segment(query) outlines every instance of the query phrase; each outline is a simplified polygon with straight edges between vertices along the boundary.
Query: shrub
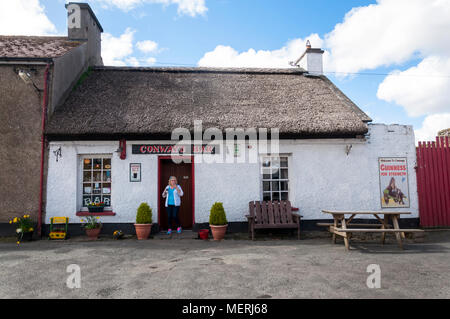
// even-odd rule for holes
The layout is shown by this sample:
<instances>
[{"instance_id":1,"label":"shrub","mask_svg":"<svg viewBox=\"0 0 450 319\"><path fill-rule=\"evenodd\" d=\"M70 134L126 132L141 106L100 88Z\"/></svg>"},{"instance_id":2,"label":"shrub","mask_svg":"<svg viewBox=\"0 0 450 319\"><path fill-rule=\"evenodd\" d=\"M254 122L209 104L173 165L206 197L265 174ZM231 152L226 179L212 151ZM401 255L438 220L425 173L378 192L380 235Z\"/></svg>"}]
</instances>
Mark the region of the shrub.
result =
<instances>
[{"instance_id":1,"label":"shrub","mask_svg":"<svg viewBox=\"0 0 450 319\"><path fill-rule=\"evenodd\" d=\"M136 223L137 224L151 224L152 222L152 210L148 204L144 202L145 203L141 203L137 210Z\"/></svg>"},{"instance_id":2,"label":"shrub","mask_svg":"<svg viewBox=\"0 0 450 319\"><path fill-rule=\"evenodd\" d=\"M211 209L210 212L209 224L212 225L226 225L228 222L226 218L226 214L224 209L223 207L223 203L219 202L217 202L213 204Z\"/></svg>"}]
</instances>

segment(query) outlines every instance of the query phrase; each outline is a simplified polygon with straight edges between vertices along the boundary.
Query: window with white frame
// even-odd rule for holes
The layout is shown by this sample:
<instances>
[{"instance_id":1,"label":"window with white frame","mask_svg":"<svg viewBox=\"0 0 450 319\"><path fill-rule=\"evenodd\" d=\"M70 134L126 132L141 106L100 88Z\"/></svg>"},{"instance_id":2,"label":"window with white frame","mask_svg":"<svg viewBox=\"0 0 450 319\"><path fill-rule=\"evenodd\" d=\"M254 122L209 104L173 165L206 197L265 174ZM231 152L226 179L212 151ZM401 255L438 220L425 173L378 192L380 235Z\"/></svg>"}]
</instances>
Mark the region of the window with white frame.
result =
<instances>
[{"instance_id":1,"label":"window with white frame","mask_svg":"<svg viewBox=\"0 0 450 319\"><path fill-rule=\"evenodd\" d=\"M288 165L288 156L263 156L261 163L262 185L262 197L264 201L270 201L289 200L289 192Z\"/></svg>"},{"instance_id":2,"label":"window with white frame","mask_svg":"<svg viewBox=\"0 0 450 319\"><path fill-rule=\"evenodd\" d=\"M86 155L82 157L82 207L87 207L90 202L97 203L104 202L106 207L111 207L111 156L93 155Z\"/></svg>"}]
</instances>

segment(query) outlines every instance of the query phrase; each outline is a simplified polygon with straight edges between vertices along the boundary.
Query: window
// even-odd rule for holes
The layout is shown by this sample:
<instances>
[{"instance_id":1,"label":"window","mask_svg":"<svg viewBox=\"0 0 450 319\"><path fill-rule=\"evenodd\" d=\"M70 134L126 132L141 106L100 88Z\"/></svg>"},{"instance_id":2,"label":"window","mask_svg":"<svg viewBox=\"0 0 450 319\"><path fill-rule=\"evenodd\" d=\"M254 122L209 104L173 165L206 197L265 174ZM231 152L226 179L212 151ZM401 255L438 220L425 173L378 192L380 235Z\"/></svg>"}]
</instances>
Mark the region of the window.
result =
<instances>
[{"instance_id":1,"label":"window","mask_svg":"<svg viewBox=\"0 0 450 319\"><path fill-rule=\"evenodd\" d=\"M272 201L287 200L289 199L288 192L288 156L266 156L262 158L262 165L261 169L262 177L262 181L263 201Z\"/></svg>"},{"instance_id":2,"label":"window","mask_svg":"<svg viewBox=\"0 0 450 319\"><path fill-rule=\"evenodd\" d=\"M111 157L97 156L83 156L82 161L82 207L86 207L91 202L95 203L104 202L106 207L111 207Z\"/></svg>"}]
</instances>

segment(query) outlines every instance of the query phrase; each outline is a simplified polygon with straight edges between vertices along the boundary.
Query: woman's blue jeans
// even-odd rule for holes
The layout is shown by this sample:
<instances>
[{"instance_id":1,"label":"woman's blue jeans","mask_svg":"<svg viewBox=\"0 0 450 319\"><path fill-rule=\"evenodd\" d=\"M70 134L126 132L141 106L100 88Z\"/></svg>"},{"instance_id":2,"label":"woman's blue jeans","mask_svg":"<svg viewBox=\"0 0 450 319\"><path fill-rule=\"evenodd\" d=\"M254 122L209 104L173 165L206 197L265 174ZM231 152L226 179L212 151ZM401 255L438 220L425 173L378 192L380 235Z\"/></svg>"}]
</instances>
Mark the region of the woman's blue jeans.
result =
<instances>
[{"instance_id":1,"label":"woman's blue jeans","mask_svg":"<svg viewBox=\"0 0 450 319\"><path fill-rule=\"evenodd\" d=\"M175 228L179 227L180 225L178 214L179 210L179 206L172 205L168 205L166 208L168 216L168 228L171 229L172 227L173 222L175 221Z\"/></svg>"}]
</instances>

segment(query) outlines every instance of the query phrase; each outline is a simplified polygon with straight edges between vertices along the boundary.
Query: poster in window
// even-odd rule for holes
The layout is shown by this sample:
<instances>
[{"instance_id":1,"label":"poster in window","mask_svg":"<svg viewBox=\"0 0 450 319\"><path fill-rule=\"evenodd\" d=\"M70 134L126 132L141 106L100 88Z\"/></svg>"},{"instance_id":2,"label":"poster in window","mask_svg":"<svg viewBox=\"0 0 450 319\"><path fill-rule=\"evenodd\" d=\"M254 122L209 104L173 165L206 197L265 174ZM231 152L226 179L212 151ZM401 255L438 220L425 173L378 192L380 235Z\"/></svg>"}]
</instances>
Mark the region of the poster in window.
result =
<instances>
[{"instance_id":1,"label":"poster in window","mask_svg":"<svg viewBox=\"0 0 450 319\"><path fill-rule=\"evenodd\" d=\"M391 208L410 207L407 159L405 158L394 158L396 157L389 158L379 158L379 175L380 185L381 207L384 208Z\"/></svg>"},{"instance_id":2,"label":"poster in window","mask_svg":"<svg viewBox=\"0 0 450 319\"><path fill-rule=\"evenodd\" d=\"M130 163L130 182L141 182L141 164L139 163Z\"/></svg>"}]
</instances>

